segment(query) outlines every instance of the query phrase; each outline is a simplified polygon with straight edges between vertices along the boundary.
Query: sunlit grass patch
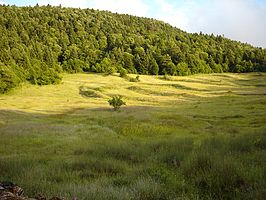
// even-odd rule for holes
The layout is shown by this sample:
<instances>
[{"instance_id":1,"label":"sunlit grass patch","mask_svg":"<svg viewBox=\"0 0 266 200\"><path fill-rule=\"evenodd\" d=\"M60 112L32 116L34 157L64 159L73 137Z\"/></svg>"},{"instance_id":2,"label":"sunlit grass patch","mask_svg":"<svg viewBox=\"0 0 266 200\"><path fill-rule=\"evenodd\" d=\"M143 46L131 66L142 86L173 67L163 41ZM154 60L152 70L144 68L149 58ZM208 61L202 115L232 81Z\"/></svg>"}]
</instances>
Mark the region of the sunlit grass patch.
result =
<instances>
[{"instance_id":1,"label":"sunlit grass patch","mask_svg":"<svg viewBox=\"0 0 266 200\"><path fill-rule=\"evenodd\" d=\"M196 75L185 77L171 77L171 80L163 80L155 76L140 75L140 82L131 82L116 75L104 76L100 74L65 74L61 85L40 86L25 85L9 94L0 96L0 180L11 180L22 186L26 194L31 196L42 193L48 196L61 196L71 200L75 195L79 199L179 199L264 199L266 180L265 174L266 128L265 120L266 112L265 106L266 98L264 85L265 81L265 74L222 74ZM113 95L121 95L126 103L118 112L114 112L107 102Z\"/></svg>"}]
</instances>

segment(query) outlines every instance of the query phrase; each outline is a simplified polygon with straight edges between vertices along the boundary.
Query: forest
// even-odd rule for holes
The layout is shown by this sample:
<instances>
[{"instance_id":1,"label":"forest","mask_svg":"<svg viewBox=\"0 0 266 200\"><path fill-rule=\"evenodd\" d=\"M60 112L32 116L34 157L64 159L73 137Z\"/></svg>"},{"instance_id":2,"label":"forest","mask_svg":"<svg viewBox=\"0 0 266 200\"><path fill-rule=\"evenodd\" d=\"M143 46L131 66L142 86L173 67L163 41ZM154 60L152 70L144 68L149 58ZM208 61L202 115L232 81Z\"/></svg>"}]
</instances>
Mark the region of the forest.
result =
<instances>
[{"instance_id":1,"label":"forest","mask_svg":"<svg viewBox=\"0 0 266 200\"><path fill-rule=\"evenodd\" d=\"M266 72L266 49L254 47L250 45L228 39L220 35L209 35L201 33L187 33L164 22L153 19L90 9L79 9L48 6L21 7L1 5L0 11L0 93L5 93L24 82L40 85L55 84L60 82L62 72L70 73L91 72L110 74L123 71L127 73L150 75L164 74L181 76L200 73L210 73L233 72L237 73L252 72Z\"/></svg>"}]
</instances>

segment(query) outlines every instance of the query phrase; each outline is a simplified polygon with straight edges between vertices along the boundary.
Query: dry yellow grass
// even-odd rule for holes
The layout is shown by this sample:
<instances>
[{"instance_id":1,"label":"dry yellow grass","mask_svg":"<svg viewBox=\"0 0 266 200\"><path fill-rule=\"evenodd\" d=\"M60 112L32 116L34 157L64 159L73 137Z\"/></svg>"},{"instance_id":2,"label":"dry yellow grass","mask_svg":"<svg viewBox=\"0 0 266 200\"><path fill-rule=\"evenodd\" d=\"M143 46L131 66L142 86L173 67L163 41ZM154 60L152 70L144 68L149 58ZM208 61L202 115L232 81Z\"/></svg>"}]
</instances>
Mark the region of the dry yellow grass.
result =
<instances>
[{"instance_id":1,"label":"dry yellow grass","mask_svg":"<svg viewBox=\"0 0 266 200\"><path fill-rule=\"evenodd\" d=\"M26 84L12 92L12 94L4 95L0 96L0 109L15 110L19 110L28 112L51 113L59 113L70 109L83 108L91 108L108 107L107 100L114 95L122 95L125 99L128 106L139 106L143 105L148 106L162 106L166 105L170 102L189 101L193 101L197 97L215 97L230 94L253 95L257 94L260 95L266 94L266 87L262 87L266 80L266 74L223 74L201 75L196 75L185 77L171 77L170 81L157 76L150 76L140 75L140 82L131 82L116 75L109 76L105 76L98 74L65 74L62 83L58 85L36 86ZM80 87L84 87L97 94L99 97L85 97L80 94ZM134 75L129 76L134 77Z\"/></svg>"},{"instance_id":2,"label":"dry yellow grass","mask_svg":"<svg viewBox=\"0 0 266 200\"><path fill-rule=\"evenodd\" d=\"M9 94L0 96L0 180L11 180L22 186L27 194L34 197L39 191L48 196L60 195L70 200L75 196L81 199L107 200L112 199L207 199L264 199L266 151L266 74L252 73L250 74L220 74L196 75L185 77L170 77L168 81L158 76L140 76L140 82L131 82L117 75L107 76L99 74L65 74L61 84L40 87L26 84ZM111 95L122 95L127 104L118 112L114 112L107 102Z\"/></svg>"}]
</instances>

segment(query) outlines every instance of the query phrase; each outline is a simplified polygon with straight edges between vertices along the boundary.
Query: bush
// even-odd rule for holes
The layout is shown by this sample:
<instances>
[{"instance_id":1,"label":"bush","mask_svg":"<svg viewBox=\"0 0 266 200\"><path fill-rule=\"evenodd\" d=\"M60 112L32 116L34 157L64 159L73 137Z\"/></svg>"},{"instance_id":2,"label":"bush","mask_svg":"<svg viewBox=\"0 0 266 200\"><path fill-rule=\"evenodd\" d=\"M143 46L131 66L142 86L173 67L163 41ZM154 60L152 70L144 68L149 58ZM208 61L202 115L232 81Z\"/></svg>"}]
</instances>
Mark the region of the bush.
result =
<instances>
[{"instance_id":1,"label":"bush","mask_svg":"<svg viewBox=\"0 0 266 200\"><path fill-rule=\"evenodd\" d=\"M121 96L114 96L113 98L108 100L109 104L114 107L115 112L117 110L119 110L119 109L122 105L126 105L127 104L123 101Z\"/></svg>"},{"instance_id":2,"label":"bush","mask_svg":"<svg viewBox=\"0 0 266 200\"><path fill-rule=\"evenodd\" d=\"M33 59L32 63L32 67L29 70L28 78L27 76L26 78L31 84L40 85L58 84L60 83L62 78L59 74L61 71L61 67L58 65L54 65L52 68L48 66L45 62L40 61L36 59Z\"/></svg>"},{"instance_id":3,"label":"bush","mask_svg":"<svg viewBox=\"0 0 266 200\"><path fill-rule=\"evenodd\" d=\"M30 83L38 85L44 85L55 84L59 84L61 82L62 78L53 68L45 68L47 69L43 69L43 71L37 71L31 74L29 79L28 79Z\"/></svg>"},{"instance_id":4,"label":"bush","mask_svg":"<svg viewBox=\"0 0 266 200\"><path fill-rule=\"evenodd\" d=\"M2 65L0 65L0 94L1 94L5 93L9 91L13 88L19 85L20 81L20 80L17 76L11 69L6 66Z\"/></svg>"},{"instance_id":5,"label":"bush","mask_svg":"<svg viewBox=\"0 0 266 200\"><path fill-rule=\"evenodd\" d=\"M129 80L131 82L139 82L140 81L139 76L138 74L135 78L130 77Z\"/></svg>"},{"instance_id":6,"label":"bush","mask_svg":"<svg viewBox=\"0 0 266 200\"><path fill-rule=\"evenodd\" d=\"M120 77L124 78L127 77L127 70L123 68L122 67L119 71L120 75Z\"/></svg>"},{"instance_id":7,"label":"bush","mask_svg":"<svg viewBox=\"0 0 266 200\"><path fill-rule=\"evenodd\" d=\"M116 72L116 69L113 67L108 67L110 68L106 69L106 73L105 71L106 75L111 75Z\"/></svg>"}]
</instances>

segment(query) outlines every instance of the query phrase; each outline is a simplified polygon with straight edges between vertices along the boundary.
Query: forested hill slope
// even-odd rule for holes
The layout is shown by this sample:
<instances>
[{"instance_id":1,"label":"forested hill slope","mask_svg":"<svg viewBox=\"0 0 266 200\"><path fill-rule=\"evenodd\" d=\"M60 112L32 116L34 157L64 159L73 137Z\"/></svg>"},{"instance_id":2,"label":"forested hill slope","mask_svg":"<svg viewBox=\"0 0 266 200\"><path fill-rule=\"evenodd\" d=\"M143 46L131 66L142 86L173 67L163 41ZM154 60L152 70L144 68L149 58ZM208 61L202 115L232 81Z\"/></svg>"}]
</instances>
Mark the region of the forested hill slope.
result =
<instances>
[{"instance_id":1,"label":"forested hill slope","mask_svg":"<svg viewBox=\"0 0 266 200\"><path fill-rule=\"evenodd\" d=\"M37 6L32 7L0 6L0 93L4 93L22 81L28 81L34 84L51 84L60 81L59 72L105 72L110 73L126 69L128 73L184 75L199 73L224 72L239 72L266 71L266 50L238 42L219 36L200 34L190 34L157 20L126 15L114 14L110 12L87 9L74 9L48 6L42 7Z\"/></svg>"}]
</instances>

